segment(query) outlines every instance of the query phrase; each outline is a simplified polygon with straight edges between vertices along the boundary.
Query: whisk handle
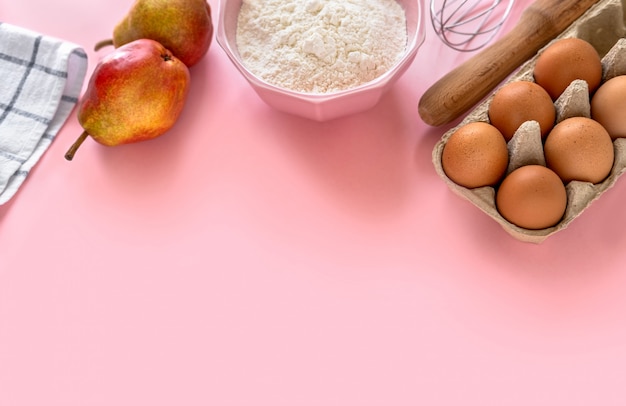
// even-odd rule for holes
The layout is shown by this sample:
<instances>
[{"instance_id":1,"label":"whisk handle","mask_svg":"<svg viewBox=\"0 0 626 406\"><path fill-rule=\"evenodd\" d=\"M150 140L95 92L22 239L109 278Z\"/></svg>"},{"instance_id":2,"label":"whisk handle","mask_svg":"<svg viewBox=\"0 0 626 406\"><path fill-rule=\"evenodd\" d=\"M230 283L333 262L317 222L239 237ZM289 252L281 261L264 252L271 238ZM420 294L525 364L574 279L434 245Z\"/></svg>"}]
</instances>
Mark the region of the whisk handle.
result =
<instances>
[{"instance_id":1,"label":"whisk handle","mask_svg":"<svg viewBox=\"0 0 626 406\"><path fill-rule=\"evenodd\" d=\"M431 86L422 96L418 105L418 111L423 121L432 126L440 126L456 119L485 97L501 82L519 66L534 55L540 49L561 33L590 7L599 0L537 0L522 13L519 21L510 32L448 73Z\"/></svg>"}]
</instances>

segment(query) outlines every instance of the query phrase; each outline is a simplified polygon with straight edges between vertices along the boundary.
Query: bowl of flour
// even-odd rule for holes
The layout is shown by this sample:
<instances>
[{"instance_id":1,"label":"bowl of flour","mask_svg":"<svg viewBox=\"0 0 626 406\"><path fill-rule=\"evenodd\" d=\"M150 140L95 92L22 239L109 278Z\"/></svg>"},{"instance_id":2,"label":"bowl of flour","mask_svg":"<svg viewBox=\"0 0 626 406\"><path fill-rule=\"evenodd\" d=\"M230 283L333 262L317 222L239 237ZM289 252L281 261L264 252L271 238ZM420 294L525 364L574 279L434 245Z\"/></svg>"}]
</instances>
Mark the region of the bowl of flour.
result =
<instances>
[{"instance_id":1,"label":"bowl of flour","mask_svg":"<svg viewBox=\"0 0 626 406\"><path fill-rule=\"evenodd\" d=\"M423 0L220 0L216 40L237 69L245 78L263 101L278 110L317 121L324 121L367 110L375 106L383 95L409 67L424 39L424 19Z\"/></svg>"}]
</instances>

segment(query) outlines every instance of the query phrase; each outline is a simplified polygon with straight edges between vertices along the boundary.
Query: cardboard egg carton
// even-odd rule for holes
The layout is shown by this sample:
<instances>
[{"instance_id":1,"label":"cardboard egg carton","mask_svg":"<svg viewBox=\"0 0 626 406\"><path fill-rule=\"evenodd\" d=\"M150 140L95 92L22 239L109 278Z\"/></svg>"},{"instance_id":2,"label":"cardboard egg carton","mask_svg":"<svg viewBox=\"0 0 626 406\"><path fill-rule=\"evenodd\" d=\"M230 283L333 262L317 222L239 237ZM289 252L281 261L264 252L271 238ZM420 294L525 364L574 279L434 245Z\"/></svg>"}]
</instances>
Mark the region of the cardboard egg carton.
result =
<instances>
[{"instance_id":1,"label":"cardboard egg carton","mask_svg":"<svg viewBox=\"0 0 626 406\"><path fill-rule=\"evenodd\" d=\"M533 243L541 243L549 236L565 228L608 189L612 187L626 169L626 139L618 139L614 141L615 161L611 173L602 183L594 184L585 182L573 181L566 185L568 203L564 218L555 226L540 230L530 230L521 228L512 224L503 218L496 209L494 187L470 189L458 185L448 178L443 170L441 160L443 149L451 135L462 126L475 121L489 122L488 109L495 91L469 113L462 122L445 133L433 150L433 161L437 173L447 184L452 191L471 202L496 221L511 235L521 241ZM626 33L622 0L601 0L592 7L559 36L553 41L568 37L576 37L586 40L594 46L602 58L603 72L603 82L615 76L626 74L626 39L622 39ZM546 165L543 150L543 146L538 122L530 121L522 124L508 144L510 161L507 173L523 165L532 164ZM590 117L590 104L587 83L581 80L575 80L556 102L557 123L569 117L579 116ZM537 59L545 47L524 64L502 84L519 80L533 81L533 70Z\"/></svg>"}]
</instances>

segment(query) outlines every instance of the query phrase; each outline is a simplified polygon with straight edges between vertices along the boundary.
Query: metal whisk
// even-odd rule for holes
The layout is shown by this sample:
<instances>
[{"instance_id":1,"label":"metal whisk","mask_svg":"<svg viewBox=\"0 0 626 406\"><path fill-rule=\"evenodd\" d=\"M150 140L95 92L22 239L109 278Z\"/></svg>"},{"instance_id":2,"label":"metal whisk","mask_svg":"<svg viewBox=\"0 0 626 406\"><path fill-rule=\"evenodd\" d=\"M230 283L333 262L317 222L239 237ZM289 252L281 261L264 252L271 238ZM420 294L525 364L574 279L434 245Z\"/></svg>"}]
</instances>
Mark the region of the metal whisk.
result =
<instances>
[{"instance_id":1,"label":"metal whisk","mask_svg":"<svg viewBox=\"0 0 626 406\"><path fill-rule=\"evenodd\" d=\"M430 0L430 14L433 27L436 33L446 45L458 51L469 52L475 51L485 46L492 40L506 20L511 12L514 0L492 0L490 5L488 1L480 0Z\"/></svg>"}]
</instances>

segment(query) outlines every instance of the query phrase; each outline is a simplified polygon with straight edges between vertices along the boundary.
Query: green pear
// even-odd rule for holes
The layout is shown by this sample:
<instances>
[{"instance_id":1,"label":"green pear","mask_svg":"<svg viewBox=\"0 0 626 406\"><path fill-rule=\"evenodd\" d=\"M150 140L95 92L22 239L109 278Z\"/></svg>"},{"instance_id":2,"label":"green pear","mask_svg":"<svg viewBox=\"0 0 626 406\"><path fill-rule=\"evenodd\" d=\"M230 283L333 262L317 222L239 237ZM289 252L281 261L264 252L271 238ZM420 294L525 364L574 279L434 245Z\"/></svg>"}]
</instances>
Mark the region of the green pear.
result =
<instances>
[{"instance_id":1,"label":"green pear","mask_svg":"<svg viewBox=\"0 0 626 406\"><path fill-rule=\"evenodd\" d=\"M86 89L77 106L77 118L84 131L67 152L64 158L71 160L77 150L88 136L103 145L112 146L137 142L152 139L165 133L175 124L184 106L189 87L190 77L188 68L167 49L161 44L153 40L140 39L119 47L101 59L94 69Z\"/></svg>"},{"instance_id":2,"label":"green pear","mask_svg":"<svg viewBox=\"0 0 626 406\"><path fill-rule=\"evenodd\" d=\"M101 41L94 47L98 51L102 46L111 45L117 47L138 39L146 38L158 41L189 67L197 64L207 52L211 43L213 34L213 25L211 19L211 9L206 0L136 0L127 14L114 28L112 40Z\"/></svg>"}]
</instances>

